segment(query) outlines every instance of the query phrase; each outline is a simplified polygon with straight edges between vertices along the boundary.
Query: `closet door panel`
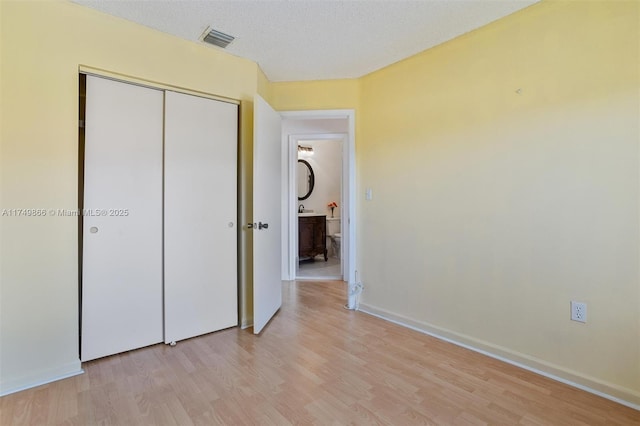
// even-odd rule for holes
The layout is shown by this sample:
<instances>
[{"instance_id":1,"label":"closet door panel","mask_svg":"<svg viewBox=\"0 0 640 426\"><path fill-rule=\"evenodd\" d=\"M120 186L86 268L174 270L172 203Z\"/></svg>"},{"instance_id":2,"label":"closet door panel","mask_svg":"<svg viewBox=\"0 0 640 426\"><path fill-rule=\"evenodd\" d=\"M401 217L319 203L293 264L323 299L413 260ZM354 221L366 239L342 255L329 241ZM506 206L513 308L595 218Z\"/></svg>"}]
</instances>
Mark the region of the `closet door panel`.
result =
<instances>
[{"instance_id":1,"label":"closet door panel","mask_svg":"<svg viewBox=\"0 0 640 426\"><path fill-rule=\"evenodd\" d=\"M163 92L88 75L87 84L84 195L82 293L81 360L85 361L157 343L163 341L162 266L162 166Z\"/></svg>"},{"instance_id":2,"label":"closet door panel","mask_svg":"<svg viewBox=\"0 0 640 426\"><path fill-rule=\"evenodd\" d=\"M237 105L166 91L165 108L164 281L165 285L165 342L169 343L237 325Z\"/></svg>"}]
</instances>

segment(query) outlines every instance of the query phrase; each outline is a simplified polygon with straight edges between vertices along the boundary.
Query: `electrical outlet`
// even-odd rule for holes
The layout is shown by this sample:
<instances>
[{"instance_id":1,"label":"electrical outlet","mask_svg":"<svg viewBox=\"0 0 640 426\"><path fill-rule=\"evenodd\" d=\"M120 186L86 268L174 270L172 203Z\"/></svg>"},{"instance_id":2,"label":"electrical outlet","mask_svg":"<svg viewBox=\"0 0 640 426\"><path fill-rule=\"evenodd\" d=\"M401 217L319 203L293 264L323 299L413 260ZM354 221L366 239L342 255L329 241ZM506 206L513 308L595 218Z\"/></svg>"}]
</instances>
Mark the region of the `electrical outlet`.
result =
<instances>
[{"instance_id":1,"label":"electrical outlet","mask_svg":"<svg viewBox=\"0 0 640 426\"><path fill-rule=\"evenodd\" d=\"M586 303L579 302L575 301L571 301L571 320L579 322L586 323L587 321L587 307Z\"/></svg>"}]
</instances>

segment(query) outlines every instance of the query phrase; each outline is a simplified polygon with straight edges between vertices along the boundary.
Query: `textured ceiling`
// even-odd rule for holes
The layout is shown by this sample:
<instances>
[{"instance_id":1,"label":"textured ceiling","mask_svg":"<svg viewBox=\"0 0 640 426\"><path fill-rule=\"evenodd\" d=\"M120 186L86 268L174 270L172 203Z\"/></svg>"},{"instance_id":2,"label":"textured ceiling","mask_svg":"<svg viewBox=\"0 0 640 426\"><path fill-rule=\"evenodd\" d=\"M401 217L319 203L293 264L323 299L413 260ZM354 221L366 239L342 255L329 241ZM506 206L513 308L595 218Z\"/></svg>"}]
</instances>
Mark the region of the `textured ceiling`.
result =
<instances>
[{"instance_id":1,"label":"textured ceiling","mask_svg":"<svg viewBox=\"0 0 640 426\"><path fill-rule=\"evenodd\" d=\"M532 4L538 0L383 0L228 0L190 1L92 0L75 0L75 2L198 43L203 31L210 26L237 38L225 51L257 62L271 81L315 80L359 77L468 32Z\"/></svg>"}]
</instances>

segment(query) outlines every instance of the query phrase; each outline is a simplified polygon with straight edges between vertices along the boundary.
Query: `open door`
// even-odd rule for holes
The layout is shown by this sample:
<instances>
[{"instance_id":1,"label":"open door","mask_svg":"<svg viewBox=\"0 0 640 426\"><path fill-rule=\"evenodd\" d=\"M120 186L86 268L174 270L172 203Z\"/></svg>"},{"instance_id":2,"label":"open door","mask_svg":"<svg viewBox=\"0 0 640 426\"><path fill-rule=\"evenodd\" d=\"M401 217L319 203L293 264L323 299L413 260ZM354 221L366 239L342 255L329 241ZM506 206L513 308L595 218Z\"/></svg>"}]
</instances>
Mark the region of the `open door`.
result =
<instances>
[{"instance_id":1,"label":"open door","mask_svg":"<svg viewBox=\"0 0 640 426\"><path fill-rule=\"evenodd\" d=\"M281 144L281 116L263 99L257 94L254 99L254 137L253 160L253 255L253 294L254 334L258 334L280 308L282 302L281 273L281 182L282 165Z\"/></svg>"}]
</instances>

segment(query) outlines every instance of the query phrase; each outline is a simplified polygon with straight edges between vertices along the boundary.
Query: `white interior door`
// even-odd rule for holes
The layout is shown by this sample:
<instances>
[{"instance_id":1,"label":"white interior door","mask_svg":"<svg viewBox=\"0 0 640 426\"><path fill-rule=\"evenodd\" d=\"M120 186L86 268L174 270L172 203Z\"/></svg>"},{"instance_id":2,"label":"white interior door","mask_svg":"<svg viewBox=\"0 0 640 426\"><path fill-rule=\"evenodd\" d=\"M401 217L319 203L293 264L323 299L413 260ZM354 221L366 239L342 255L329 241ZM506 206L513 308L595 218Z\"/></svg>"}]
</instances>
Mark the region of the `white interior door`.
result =
<instances>
[{"instance_id":1,"label":"white interior door","mask_svg":"<svg viewBox=\"0 0 640 426\"><path fill-rule=\"evenodd\" d=\"M83 244L81 359L85 361L161 342L163 337L162 288L162 158L163 92L156 90L95 77L87 76L86 107Z\"/></svg>"},{"instance_id":2,"label":"white interior door","mask_svg":"<svg viewBox=\"0 0 640 426\"><path fill-rule=\"evenodd\" d=\"M254 101L253 202L254 227L253 232L253 293L254 333L258 334L278 310L282 304L281 273L281 177L282 166L281 143L281 116L265 101L256 94Z\"/></svg>"},{"instance_id":3,"label":"white interior door","mask_svg":"<svg viewBox=\"0 0 640 426\"><path fill-rule=\"evenodd\" d=\"M167 91L165 101L165 174L164 225L165 343L173 342L237 325L237 159L237 105L189 95Z\"/></svg>"}]
</instances>

